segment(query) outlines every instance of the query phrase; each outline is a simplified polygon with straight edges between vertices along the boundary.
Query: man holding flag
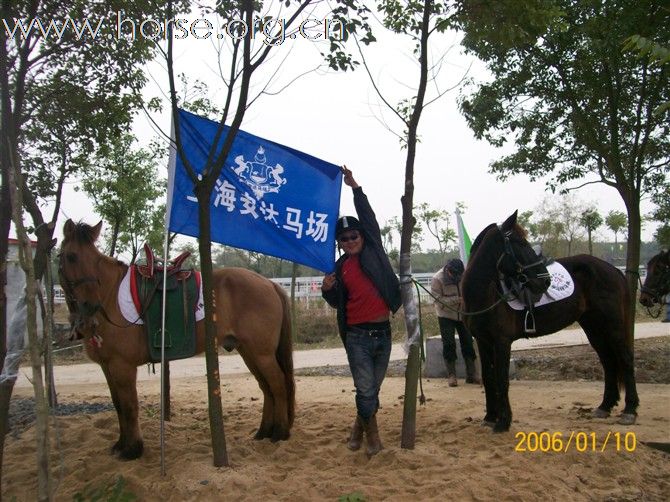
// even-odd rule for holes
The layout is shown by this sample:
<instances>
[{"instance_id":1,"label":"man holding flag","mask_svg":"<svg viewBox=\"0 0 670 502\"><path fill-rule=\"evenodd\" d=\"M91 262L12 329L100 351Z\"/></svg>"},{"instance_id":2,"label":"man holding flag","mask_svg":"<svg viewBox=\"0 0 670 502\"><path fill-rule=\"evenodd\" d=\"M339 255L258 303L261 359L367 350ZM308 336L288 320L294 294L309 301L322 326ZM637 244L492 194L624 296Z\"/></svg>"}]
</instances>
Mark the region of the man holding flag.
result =
<instances>
[{"instance_id":1,"label":"man holding flag","mask_svg":"<svg viewBox=\"0 0 670 502\"><path fill-rule=\"evenodd\" d=\"M353 189L354 203L358 217L346 216L338 218L335 233L339 248L345 253L337 260L334 272L325 276L322 285L322 297L333 307L337 309L338 327L344 343L356 391L357 414L347 446L354 451L360 449L364 433L367 440L367 456L376 455L382 448L376 418L376 414L379 407L379 393L389 362L392 342L389 315L397 311L401 304L399 281L383 248L380 227L366 196L348 168L342 167L344 183Z\"/></svg>"}]
</instances>

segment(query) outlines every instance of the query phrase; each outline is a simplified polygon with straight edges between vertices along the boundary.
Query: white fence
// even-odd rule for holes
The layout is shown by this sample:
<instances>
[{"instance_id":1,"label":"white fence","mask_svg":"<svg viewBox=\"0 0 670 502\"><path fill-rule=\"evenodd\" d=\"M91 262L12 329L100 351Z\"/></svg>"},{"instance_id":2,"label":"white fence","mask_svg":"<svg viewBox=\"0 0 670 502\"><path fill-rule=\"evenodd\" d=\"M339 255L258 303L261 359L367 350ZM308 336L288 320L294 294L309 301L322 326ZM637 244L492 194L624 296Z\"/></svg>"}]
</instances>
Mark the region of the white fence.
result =
<instances>
[{"instance_id":1,"label":"white fence","mask_svg":"<svg viewBox=\"0 0 670 502\"><path fill-rule=\"evenodd\" d=\"M321 284L324 276L314 276L310 277L296 277L295 294L295 298L312 299L321 297ZM421 301L430 301L430 295L424 289L429 290L432 277L434 273L431 272L427 273L419 273L413 274L413 278L424 288L419 287L419 292ZM291 277L286 278L271 278L272 281L278 283L289 295L291 288ZM65 303L65 295L60 285L54 285L54 299L55 303ZM643 281L646 274L646 266L640 266L640 276ZM625 273L625 267L617 267L624 273Z\"/></svg>"}]
</instances>

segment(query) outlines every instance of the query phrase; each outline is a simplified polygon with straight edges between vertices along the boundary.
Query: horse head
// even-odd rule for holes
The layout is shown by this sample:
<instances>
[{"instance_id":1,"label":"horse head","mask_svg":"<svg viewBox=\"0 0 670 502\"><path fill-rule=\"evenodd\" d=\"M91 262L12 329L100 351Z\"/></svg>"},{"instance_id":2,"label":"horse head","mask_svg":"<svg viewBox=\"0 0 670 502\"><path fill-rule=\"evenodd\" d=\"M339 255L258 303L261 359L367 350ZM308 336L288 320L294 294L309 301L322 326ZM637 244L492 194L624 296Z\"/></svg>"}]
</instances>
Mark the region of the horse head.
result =
<instances>
[{"instance_id":1,"label":"horse head","mask_svg":"<svg viewBox=\"0 0 670 502\"><path fill-rule=\"evenodd\" d=\"M663 251L651 258L647 265L647 273L644 283L641 288L641 292L639 302L646 307L651 307L655 303L661 303L662 297L670 292L670 250Z\"/></svg>"},{"instance_id":2,"label":"horse head","mask_svg":"<svg viewBox=\"0 0 670 502\"><path fill-rule=\"evenodd\" d=\"M102 225L102 220L95 227L81 222L76 224L69 218L63 228L64 237L58 257L59 261L58 271L61 284L65 294L68 307L71 314L86 319L92 318L101 306L100 283L98 266L102 255L97 249L94 244L99 236Z\"/></svg>"},{"instance_id":3,"label":"horse head","mask_svg":"<svg viewBox=\"0 0 670 502\"><path fill-rule=\"evenodd\" d=\"M551 279L546 267L546 261L537 254L526 238L527 233L517 222L517 210L499 227L503 242L503 249L497 264L499 274L516 282L522 287L526 287L535 295L541 295L550 287Z\"/></svg>"}]
</instances>

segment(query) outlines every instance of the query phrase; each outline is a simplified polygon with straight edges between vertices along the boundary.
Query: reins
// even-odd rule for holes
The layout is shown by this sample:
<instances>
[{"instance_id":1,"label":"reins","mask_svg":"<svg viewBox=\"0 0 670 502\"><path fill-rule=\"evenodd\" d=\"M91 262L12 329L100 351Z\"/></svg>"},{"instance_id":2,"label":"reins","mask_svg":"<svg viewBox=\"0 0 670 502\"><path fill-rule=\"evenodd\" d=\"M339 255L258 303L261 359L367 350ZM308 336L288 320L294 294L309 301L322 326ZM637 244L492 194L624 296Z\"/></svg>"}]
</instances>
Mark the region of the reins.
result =
<instances>
[{"instance_id":1,"label":"reins","mask_svg":"<svg viewBox=\"0 0 670 502\"><path fill-rule=\"evenodd\" d=\"M459 309L454 308L448 305L443 302L438 298L433 295L431 291L414 279L412 279L412 283L413 281L417 287L421 287L432 299L437 302L444 307L460 315L467 316L473 316L483 314L493 309L497 306L502 302L512 300L513 296L510 294L502 294L496 290L499 296L498 300L488 307L484 309L476 311L470 312L462 311Z\"/></svg>"},{"instance_id":2,"label":"reins","mask_svg":"<svg viewBox=\"0 0 670 502\"><path fill-rule=\"evenodd\" d=\"M135 320L124 325L118 324L111 319L101 303L95 306L94 310L90 313L86 313L82 312L74 295L74 290L83 284L90 282L95 282L100 286L100 280L96 277L89 276L73 281L68 280L63 273L59 257L59 275L61 279L63 291L66 299L66 303L71 310L83 319L88 318L94 318L95 314L100 312L103 318L110 324L121 329L125 329L134 325L142 318L143 312L138 312L138 316ZM72 329L75 330L83 324L79 321L73 325ZM102 258L103 257L99 257L96 263L96 267ZM151 295L152 297L155 292L155 289Z\"/></svg>"},{"instance_id":3,"label":"reins","mask_svg":"<svg viewBox=\"0 0 670 502\"><path fill-rule=\"evenodd\" d=\"M648 294L655 300L658 305L658 309L655 315L652 311L652 307L644 306L648 314L651 318L656 319L661 315L663 309L663 305L661 301L660 295L654 289L646 287L642 282L641 277L639 273L637 273L638 278L638 282L640 286L640 292Z\"/></svg>"}]
</instances>

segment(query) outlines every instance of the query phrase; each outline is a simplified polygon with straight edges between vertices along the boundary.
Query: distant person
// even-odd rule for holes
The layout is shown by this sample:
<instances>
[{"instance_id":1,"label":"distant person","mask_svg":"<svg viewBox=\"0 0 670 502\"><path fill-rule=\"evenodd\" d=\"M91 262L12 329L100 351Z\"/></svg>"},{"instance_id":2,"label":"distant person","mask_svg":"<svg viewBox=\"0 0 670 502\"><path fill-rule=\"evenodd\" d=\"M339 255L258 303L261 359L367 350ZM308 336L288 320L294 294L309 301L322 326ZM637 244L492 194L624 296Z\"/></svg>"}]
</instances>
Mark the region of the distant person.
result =
<instances>
[{"instance_id":1,"label":"distant person","mask_svg":"<svg viewBox=\"0 0 670 502\"><path fill-rule=\"evenodd\" d=\"M665 296L665 300L666 314L665 319L660 322L666 323L670 323L670 294L669 294Z\"/></svg>"},{"instance_id":2,"label":"distant person","mask_svg":"<svg viewBox=\"0 0 670 502\"><path fill-rule=\"evenodd\" d=\"M448 386L453 387L458 385L455 366L457 357L455 339L455 331L458 331L460 345L466 368L466 383L481 383L475 364L476 355L473 345L473 338L464 325L460 312L461 308L461 296L459 283L464 270L463 262L456 258L449 260L443 268L434 274L431 283L431 292L433 296L443 345L443 356L447 370Z\"/></svg>"},{"instance_id":3,"label":"distant person","mask_svg":"<svg viewBox=\"0 0 670 502\"><path fill-rule=\"evenodd\" d=\"M391 312L395 313L401 304L399 283L382 245L381 231L373 211L361 187L356 183L350 170L343 166L344 183L352 188L357 218L345 215L337 220L335 233L338 245L344 254L337 260L334 272L325 276L322 283L322 297L333 307L337 309L338 328L345 347L356 391L357 416L351 431L348 446L353 451L360 449L364 433L367 441L367 454L372 457L383 448L379 435L376 414L379 407L379 393L389 362L392 344L389 317Z\"/></svg>"}]
</instances>

